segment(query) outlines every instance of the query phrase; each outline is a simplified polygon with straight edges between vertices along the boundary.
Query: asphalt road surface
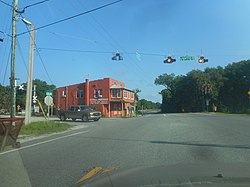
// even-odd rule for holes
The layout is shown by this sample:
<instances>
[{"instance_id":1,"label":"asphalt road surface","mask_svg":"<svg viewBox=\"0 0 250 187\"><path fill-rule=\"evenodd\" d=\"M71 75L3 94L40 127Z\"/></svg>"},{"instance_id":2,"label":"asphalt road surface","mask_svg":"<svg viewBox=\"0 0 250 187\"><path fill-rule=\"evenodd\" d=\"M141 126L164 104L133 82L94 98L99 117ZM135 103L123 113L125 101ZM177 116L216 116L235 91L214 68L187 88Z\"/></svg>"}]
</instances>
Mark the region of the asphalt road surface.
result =
<instances>
[{"instance_id":1,"label":"asphalt road surface","mask_svg":"<svg viewBox=\"0 0 250 187\"><path fill-rule=\"evenodd\" d=\"M97 122L84 123L80 121L73 122L69 121L71 125L83 126L83 128L64 133L22 143L22 147L18 150L13 150L0 153L0 186L61 186L76 186L76 183L80 178L94 167L112 168L115 172L125 168L134 168L140 166L150 166L167 165L187 163L195 164L200 163L231 163L235 162L246 163L250 164L250 117L246 116L225 115L219 114L151 114L140 117L125 119L114 118L112 119L102 119Z\"/></svg>"}]
</instances>

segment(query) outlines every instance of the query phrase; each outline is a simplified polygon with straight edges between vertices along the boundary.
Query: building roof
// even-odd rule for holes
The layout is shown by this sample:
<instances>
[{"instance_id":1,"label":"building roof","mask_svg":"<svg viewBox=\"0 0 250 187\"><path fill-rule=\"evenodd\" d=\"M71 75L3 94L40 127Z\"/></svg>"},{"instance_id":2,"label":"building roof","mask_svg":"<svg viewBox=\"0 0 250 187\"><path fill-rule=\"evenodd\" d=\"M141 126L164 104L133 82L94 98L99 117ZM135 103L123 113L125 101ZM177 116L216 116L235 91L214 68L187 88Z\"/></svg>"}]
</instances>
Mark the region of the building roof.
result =
<instances>
[{"instance_id":1,"label":"building roof","mask_svg":"<svg viewBox=\"0 0 250 187\"><path fill-rule=\"evenodd\" d=\"M126 88L123 88L128 91L135 92L134 90Z\"/></svg>"},{"instance_id":2,"label":"building roof","mask_svg":"<svg viewBox=\"0 0 250 187\"><path fill-rule=\"evenodd\" d=\"M114 85L110 86L110 89L119 89L123 88L121 85L117 84L112 84Z\"/></svg>"}]
</instances>

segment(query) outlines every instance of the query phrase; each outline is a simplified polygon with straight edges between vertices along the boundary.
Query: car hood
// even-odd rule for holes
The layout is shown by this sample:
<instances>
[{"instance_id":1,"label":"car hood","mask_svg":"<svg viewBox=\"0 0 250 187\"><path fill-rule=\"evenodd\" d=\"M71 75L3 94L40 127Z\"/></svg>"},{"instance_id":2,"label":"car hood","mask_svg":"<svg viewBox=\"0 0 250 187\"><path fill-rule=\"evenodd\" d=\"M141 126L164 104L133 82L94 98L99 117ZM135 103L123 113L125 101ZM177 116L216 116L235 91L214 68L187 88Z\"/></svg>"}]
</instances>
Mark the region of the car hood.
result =
<instances>
[{"instance_id":1,"label":"car hood","mask_svg":"<svg viewBox=\"0 0 250 187\"><path fill-rule=\"evenodd\" d=\"M106 174L102 174L82 184L82 186L95 187L128 187L132 186L139 187L157 187L155 186L164 187L225 187L223 186L238 187L243 187L250 186L250 164L240 163L221 164L215 163L205 163L203 164L182 164L166 166L141 167L129 169L118 171L118 170L111 173Z\"/></svg>"}]
</instances>

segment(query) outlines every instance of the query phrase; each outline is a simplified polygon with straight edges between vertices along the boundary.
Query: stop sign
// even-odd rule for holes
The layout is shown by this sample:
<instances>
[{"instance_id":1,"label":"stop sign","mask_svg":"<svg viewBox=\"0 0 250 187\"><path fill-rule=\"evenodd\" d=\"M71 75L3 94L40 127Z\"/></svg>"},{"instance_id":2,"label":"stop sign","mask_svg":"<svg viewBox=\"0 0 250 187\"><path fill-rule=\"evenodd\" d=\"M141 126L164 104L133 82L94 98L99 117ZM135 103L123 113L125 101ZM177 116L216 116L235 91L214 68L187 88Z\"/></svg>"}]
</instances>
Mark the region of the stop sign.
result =
<instances>
[{"instance_id":1,"label":"stop sign","mask_svg":"<svg viewBox=\"0 0 250 187\"><path fill-rule=\"evenodd\" d=\"M53 98L50 96L46 96L44 99L44 103L48 106L52 104L53 102Z\"/></svg>"}]
</instances>

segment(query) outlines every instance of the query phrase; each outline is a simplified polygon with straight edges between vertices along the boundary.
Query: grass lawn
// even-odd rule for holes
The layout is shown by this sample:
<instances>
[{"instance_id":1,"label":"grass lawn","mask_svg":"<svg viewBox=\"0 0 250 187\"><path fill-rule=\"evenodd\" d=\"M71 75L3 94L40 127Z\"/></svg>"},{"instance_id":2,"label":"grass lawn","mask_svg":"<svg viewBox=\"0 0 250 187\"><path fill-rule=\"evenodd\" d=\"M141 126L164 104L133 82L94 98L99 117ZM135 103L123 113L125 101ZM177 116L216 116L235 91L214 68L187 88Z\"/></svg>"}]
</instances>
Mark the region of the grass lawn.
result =
<instances>
[{"instance_id":1,"label":"grass lawn","mask_svg":"<svg viewBox=\"0 0 250 187\"><path fill-rule=\"evenodd\" d=\"M28 125L23 125L19 134L24 135L39 135L51 133L64 131L70 128L70 125L66 124L68 123L52 122L34 122Z\"/></svg>"}]
</instances>

